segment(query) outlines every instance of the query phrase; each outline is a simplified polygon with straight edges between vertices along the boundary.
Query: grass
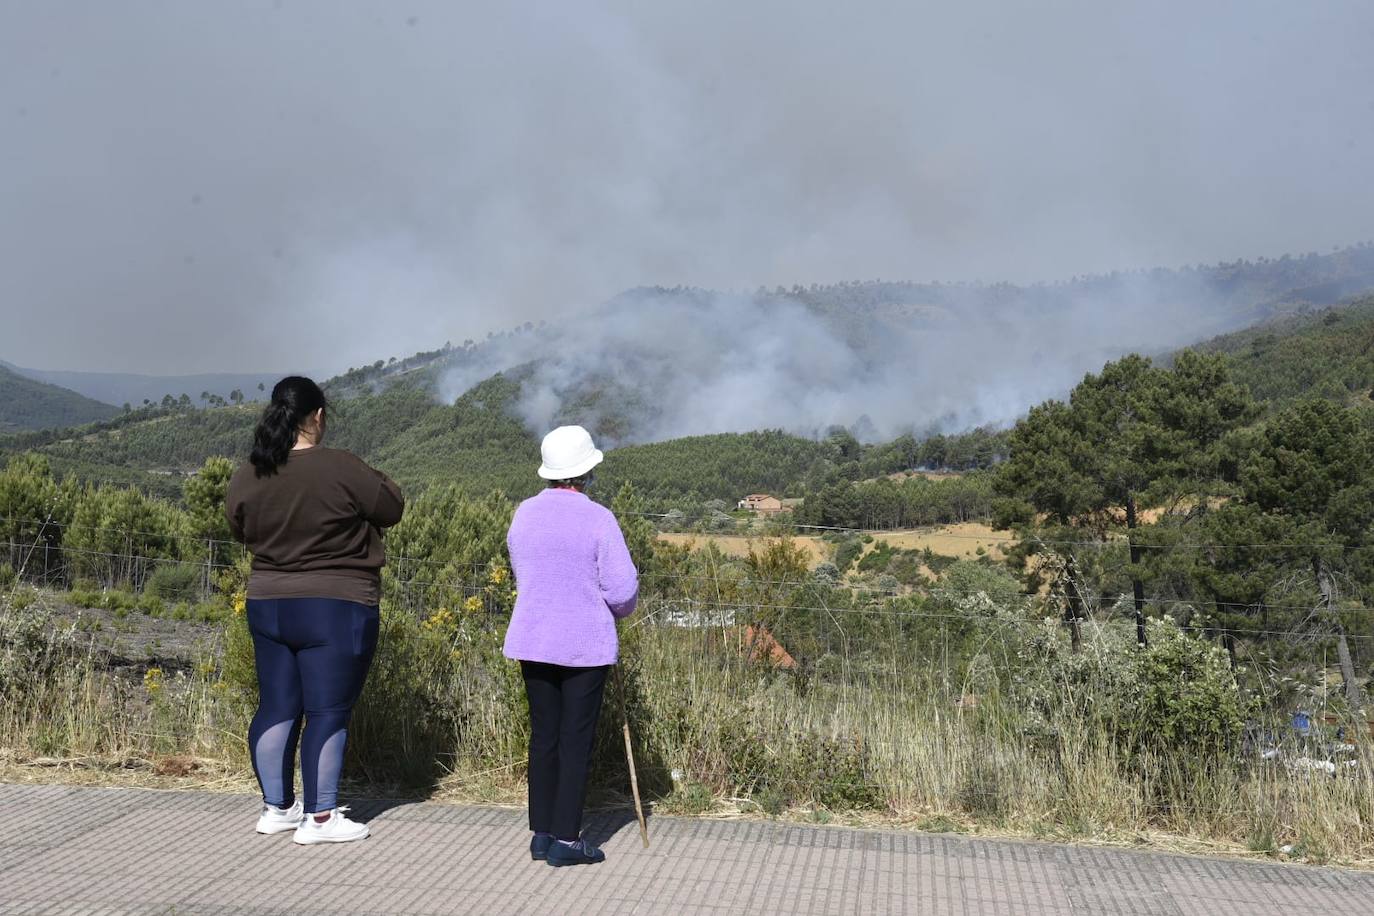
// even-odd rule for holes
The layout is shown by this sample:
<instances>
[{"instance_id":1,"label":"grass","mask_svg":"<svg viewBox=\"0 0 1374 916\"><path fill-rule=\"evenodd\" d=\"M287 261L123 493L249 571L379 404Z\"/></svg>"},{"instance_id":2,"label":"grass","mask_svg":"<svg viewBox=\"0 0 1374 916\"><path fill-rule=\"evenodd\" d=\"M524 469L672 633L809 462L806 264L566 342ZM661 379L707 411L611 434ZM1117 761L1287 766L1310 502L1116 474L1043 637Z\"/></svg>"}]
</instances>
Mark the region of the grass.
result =
<instances>
[{"instance_id":1,"label":"grass","mask_svg":"<svg viewBox=\"0 0 1374 916\"><path fill-rule=\"evenodd\" d=\"M878 535L872 544L865 545L864 553L872 552L878 541L887 542L891 547L919 551L931 550L935 554L956 558L972 559L985 555L998 559L1002 557L1004 548L1012 542L1011 532L997 530L980 523L970 522L926 529L885 531ZM658 540L677 546L702 546L709 541L730 557L742 557L772 539L760 536L690 533L659 533ZM811 568L830 559L833 553L833 546L821 536L795 535L789 537L790 543L806 552Z\"/></svg>"},{"instance_id":2,"label":"grass","mask_svg":"<svg viewBox=\"0 0 1374 916\"><path fill-rule=\"evenodd\" d=\"M679 547L695 548L703 546L709 542L717 546L726 557L746 558L751 549L758 550L762 545L779 540L763 536L729 535L717 535L697 533L677 533L667 532L656 535L659 541ZM819 537L791 536L789 542L806 553L811 569L830 558L831 546Z\"/></svg>"},{"instance_id":3,"label":"grass","mask_svg":"<svg viewBox=\"0 0 1374 916\"><path fill-rule=\"evenodd\" d=\"M913 826L919 829L1137 844L1349 863L1374 860L1374 758L1362 747L1358 766L1335 777L1292 773L1233 753L1198 757L1125 748L1109 722L1060 716L1049 731L1034 726L1011 692L987 687L977 705L955 703L969 688L936 645L916 656L897 647L810 670L783 671L752 662L716 630L634 625L624 630L625 702L634 736L641 788L659 811L693 815L764 816L818 823ZM232 616L220 641L198 650L178 669L120 664L75 625L52 626L39 605L22 608L0 597L0 776L26 781L84 781L244 790L253 786L243 735L253 706L251 650L241 616ZM351 729L347 791L521 804L527 716L517 673L499 652L500 629L478 615L448 615L426 622L386 609L379 655ZM593 803L622 802L627 779L619 728L620 695L608 695L595 761Z\"/></svg>"},{"instance_id":4,"label":"grass","mask_svg":"<svg viewBox=\"0 0 1374 916\"><path fill-rule=\"evenodd\" d=\"M877 537L896 548L922 551L929 549L936 554L966 559L989 554L996 558L1001 558L1003 548L1012 543L1013 537L1010 532L997 530L981 523L969 522L922 530L885 532Z\"/></svg>"}]
</instances>

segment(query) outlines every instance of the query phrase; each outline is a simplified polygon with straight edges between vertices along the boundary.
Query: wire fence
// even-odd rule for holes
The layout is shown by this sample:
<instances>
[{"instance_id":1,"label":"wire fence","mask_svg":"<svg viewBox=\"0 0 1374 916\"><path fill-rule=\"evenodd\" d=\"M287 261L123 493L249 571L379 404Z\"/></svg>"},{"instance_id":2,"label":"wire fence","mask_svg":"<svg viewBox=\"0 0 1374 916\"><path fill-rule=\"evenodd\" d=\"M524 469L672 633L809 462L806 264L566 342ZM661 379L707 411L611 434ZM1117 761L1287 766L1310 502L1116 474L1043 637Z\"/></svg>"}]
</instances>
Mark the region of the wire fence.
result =
<instances>
[{"instance_id":1,"label":"wire fence","mask_svg":"<svg viewBox=\"0 0 1374 916\"><path fill-rule=\"evenodd\" d=\"M974 611L947 612L918 607L901 600L900 590L859 585L819 583L813 578L771 579L767 577L646 572L640 576L641 606L655 609L645 618L680 627L730 626L752 614L767 612L829 616L847 619L890 619L904 622L943 621L1012 628L1038 625L1037 621L978 616ZM158 570L173 570L183 574L168 591L159 591L160 597L200 601L217 596L216 575L236 569L236 564L224 562L214 546L226 542L207 542L206 560L150 556L59 546L36 547L22 562L18 573L21 584L60 590L79 588L142 593L158 586L155 575ZM420 616L472 599L480 599L484 611L495 611L487 583L493 571L507 571L503 564L469 564L461 576L448 567L446 575L407 574L404 568L410 558L392 558L383 579L385 593L396 605ZM1191 600L1146 596L1146 606L1169 609L1248 611L1253 605L1202 605ZM1290 638L1300 635L1296 630L1227 625L1224 630L1233 636L1249 638ZM804 603L834 590L885 599L853 605L841 603ZM978 593L932 586L921 590L924 596L958 603L976 600ZM1374 607L1348 604L1338 608L1343 617L1374 626ZM1127 614L1132 598L1125 593L1097 610L1107 617ZM1264 604L1267 610L1318 614L1322 609L1309 604ZM1174 620L1174 627L1201 634L1217 634L1219 625ZM1346 639L1366 643L1374 639L1374 632L1346 632ZM704 591L708 594L682 594L684 590ZM770 595L794 600L768 600Z\"/></svg>"},{"instance_id":2,"label":"wire fence","mask_svg":"<svg viewBox=\"0 0 1374 916\"><path fill-rule=\"evenodd\" d=\"M873 527L809 524L775 516L762 519L737 519L724 513L720 515L684 515L672 513L621 511L619 515L643 518L665 523L685 534L697 534L703 537L736 534L775 537L793 533L869 536L876 538L922 532L939 533L942 538L983 542L1013 539L1013 532L1005 531L1000 534L957 532L947 530L950 526L972 522L990 526L992 518L984 516L972 516L942 523L895 527ZM1315 550L1345 552L1364 550L1369 548L1330 541L1305 541L1242 543L1185 540L1155 542L1140 539L1123 528L1110 528L1089 538L1035 538L1035 543L1049 546L1100 549L1133 545L1142 550ZM727 519L733 524L720 530L710 530L710 523Z\"/></svg>"},{"instance_id":3,"label":"wire fence","mask_svg":"<svg viewBox=\"0 0 1374 916\"><path fill-rule=\"evenodd\" d=\"M1016 647L1001 640L1046 628L1027 597L1019 613L991 605L977 594L932 584L922 590L925 601L907 601L890 589L819 580L814 574L770 577L737 560L724 562L718 571L647 571L642 578L639 611L622 625L624 633L650 634L695 663L697 677L735 677L735 690L757 671L762 685L768 673L795 672L806 688L806 715L855 722L898 722L904 716L976 715L988 682L973 659L1002 673L1015 662ZM237 542L183 535L158 535L146 551L71 546L67 541L73 525L47 538L8 543L9 563L21 583L54 589L83 586L140 593L159 592L168 582L185 584L187 600L224 599L219 577L240 568L248 555ZM1351 752L1344 737L1334 737L1337 724L1346 724L1321 692L1264 698L1275 715L1246 732L1244 755L1289 777L1308 771L1367 782L1374 770L1365 741ZM444 609L465 614L466 625L494 638L506 626L510 610L504 561L456 564L398 554L390 557L383 584L389 602L425 621ZM926 767L920 779L933 779L924 751L889 725L857 731L866 759L884 761L883 776L813 774L814 785L890 798L935 790L903 775L906 768ZM1336 665L1335 633L1318 618L1298 628L1231 628L1229 632L1250 642L1240 647L1240 662L1267 672L1261 681L1277 694L1286 669L1265 653L1270 642L1323 673ZM1016 791L1005 782L985 786L977 776L980 756L996 742L971 727L942 733L951 744L940 752L961 763L943 791L967 807L997 809ZM1218 802L1196 803L1185 798L1163 801L1142 794L1127 806L1152 815L1217 816ZM1089 638L1128 623L1124 595L1098 604L1083 625ZM740 765L727 774L747 794L777 778L777 771ZM153 537L148 533L90 526L91 542L118 545ZM904 694L921 677L945 705L922 710ZM1299 704L1311 710L1317 725L1304 734L1288 726L1284 717ZM1374 632L1349 632L1360 660L1374 654ZM1348 606L1341 610L1374 627L1374 607ZM1179 628L1202 637L1216 635L1213 626L1181 622ZM1183 600L1160 595L1147 600L1161 609L1184 605ZM1307 604L1281 604L1269 608L1312 612ZM1003 771L1015 774L1024 763L1002 762Z\"/></svg>"},{"instance_id":4,"label":"wire fence","mask_svg":"<svg viewBox=\"0 0 1374 916\"><path fill-rule=\"evenodd\" d=\"M652 630L675 632L678 650L726 664L760 665L820 678L833 689L870 690L908 682L913 670L923 669L927 679L955 697L981 688L968 685L971 656L1005 670L1015 665L1016 646L1036 631L1064 624L1036 618L1030 606L1016 612L991 606L982 595L932 587L927 596L946 599L945 605L897 600L846 603L845 591L804 578L750 577L737 568L718 576L646 573L638 612L622 624L623 631ZM203 560L151 557L51 546L44 562L32 565L25 574L27 584L65 589L77 571L105 570L117 591L143 592L165 601L217 601L221 610L200 619L222 619L229 609L228 596L216 590L217 575L234 567L219 556L212 541ZM498 637L510 620L510 595L492 583L509 575L503 563L471 564L443 575L417 574L429 565L421 561L409 569L400 563L383 581L387 602L423 621L454 613L466 624ZM1278 692L1284 672L1306 667L1309 677L1332 668L1340 658L1336 632L1318 616L1298 628L1233 627L1232 664L1243 664L1264 675L1249 679L1267 691ZM1127 609L1109 609L1077 624L1089 645L1113 626L1129 628ZM1374 633L1346 633L1356 662L1364 665L1374 654ZM1212 626L1175 621L1172 626L1203 639L1218 636ZM187 591L169 593L156 572L176 569L172 584L190 585ZM105 598L88 592L71 600L101 603Z\"/></svg>"},{"instance_id":5,"label":"wire fence","mask_svg":"<svg viewBox=\"0 0 1374 916\"><path fill-rule=\"evenodd\" d=\"M973 517L954 522L896 527L841 526L799 523L785 518L767 518L759 525L752 524L758 519L739 519L725 515L733 523L726 531L691 527L697 525L708 525L719 516L682 516L671 513L639 511L619 511L616 515L663 522L663 532L698 536L704 539L735 535L748 538L765 539L783 537L796 532L883 537L902 535L937 534L943 539L1001 543L1011 543L1019 539L1015 532L1007 530L974 533L950 531L949 527L970 522L991 525L989 517ZM1186 540L1170 541L1141 540L1124 529L1114 528L1080 538L1034 537L1032 544L1057 547L1076 547L1100 550L1133 546L1142 550L1311 550L1337 552L1359 552L1372 548L1334 541L1231 542ZM132 539L146 539L157 542L204 543L205 538L172 532L54 522L50 520L0 515L0 525L24 532L31 539L47 529L56 532L72 530L117 534ZM243 548L237 541L218 540L214 543Z\"/></svg>"},{"instance_id":6,"label":"wire fence","mask_svg":"<svg viewBox=\"0 0 1374 916\"><path fill-rule=\"evenodd\" d=\"M177 598L202 601L216 594L220 575L241 568L250 557L238 541L116 527L86 526L0 516L0 522L25 531L27 538L0 542L0 563L7 563L17 581L49 589L91 588L142 592L151 587ZM749 613L780 612L848 619L868 618L969 621L969 611L949 612L914 606L907 587L830 579L811 574L790 578L771 578L727 558L720 568L707 572L650 570L641 573L641 593L664 610L656 619L682 627L705 621L732 621ZM390 554L383 574L387 594L400 607L422 616L444 604L482 598L486 611L496 610L488 584L493 573L510 573L504 561L458 564L430 558ZM1304 625L1323 617L1321 604L1272 601L1254 604L1208 601L1153 594L1144 596L1145 606L1166 612L1250 614L1273 611L1305 615ZM1366 644L1374 639L1374 607L1347 601L1337 608L1343 619L1357 625L1344 633L1348 640ZM1128 592L1118 592L1081 599L1080 619L1125 613L1134 601ZM1256 639L1311 636L1313 631L1227 624L1226 631L1233 636ZM959 603L975 596L927 580L919 590L924 597ZM1186 630L1214 635L1218 625L1180 620L1175 624ZM71 532L85 533L81 541L115 548L73 546ZM991 626L1021 626L1011 619L993 619ZM169 575L165 582L154 581L160 569ZM848 595L858 600L833 601L834 595ZM1188 544L1181 547L1252 546Z\"/></svg>"}]
</instances>

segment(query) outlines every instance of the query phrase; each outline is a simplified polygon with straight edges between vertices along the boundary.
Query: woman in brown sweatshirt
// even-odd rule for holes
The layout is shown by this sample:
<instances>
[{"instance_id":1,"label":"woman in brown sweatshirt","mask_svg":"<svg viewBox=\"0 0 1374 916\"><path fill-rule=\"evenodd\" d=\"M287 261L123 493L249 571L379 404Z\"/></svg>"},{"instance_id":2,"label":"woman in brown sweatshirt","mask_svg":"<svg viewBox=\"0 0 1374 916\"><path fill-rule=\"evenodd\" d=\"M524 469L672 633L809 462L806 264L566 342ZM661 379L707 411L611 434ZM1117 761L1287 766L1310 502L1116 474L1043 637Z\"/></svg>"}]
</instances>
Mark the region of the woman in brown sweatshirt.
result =
<instances>
[{"instance_id":1,"label":"woman in brown sweatshirt","mask_svg":"<svg viewBox=\"0 0 1374 916\"><path fill-rule=\"evenodd\" d=\"M265 802L257 827L259 834L293 831L295 843L343 842L367 837L368 828L347 818L335 804L350 715L362 689L377 644L379 620L380 572L384 559L381 530L400 521L405 501L394 482L348 452L323 447L327 404L322 390L310 379L294 376L279 381L258 425L250 461L238 469L229 483L226 510L232 532L253 554L246 613L254 645L260 701L249 731L249 749ZM294 793L294 757L300 739L303 802Z\"/></svg>"}]
</instances>

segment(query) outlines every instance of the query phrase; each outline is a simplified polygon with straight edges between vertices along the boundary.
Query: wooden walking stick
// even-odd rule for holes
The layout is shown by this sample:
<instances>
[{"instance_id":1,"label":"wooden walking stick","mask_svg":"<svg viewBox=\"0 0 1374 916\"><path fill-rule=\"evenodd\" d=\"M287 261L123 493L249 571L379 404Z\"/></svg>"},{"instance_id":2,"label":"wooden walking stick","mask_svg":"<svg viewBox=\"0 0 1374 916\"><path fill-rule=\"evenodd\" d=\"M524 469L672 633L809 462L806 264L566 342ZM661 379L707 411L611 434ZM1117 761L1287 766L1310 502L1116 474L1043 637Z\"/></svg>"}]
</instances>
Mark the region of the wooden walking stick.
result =
<instances>
[{"instance_id":1,"label":"wooden walking stick","mask_svg":"<svg viewBox=\"0 0 1374 916\"><path fill-rule=\"evenodd\" d=\"M629 724L622 677L619 664L614 666L616 685L616 691L619 697L622 716L622 727L632 792L643 848L649 848L649 841L646 822L642 807L638 785Z\"/></svg>"}]
</instances>

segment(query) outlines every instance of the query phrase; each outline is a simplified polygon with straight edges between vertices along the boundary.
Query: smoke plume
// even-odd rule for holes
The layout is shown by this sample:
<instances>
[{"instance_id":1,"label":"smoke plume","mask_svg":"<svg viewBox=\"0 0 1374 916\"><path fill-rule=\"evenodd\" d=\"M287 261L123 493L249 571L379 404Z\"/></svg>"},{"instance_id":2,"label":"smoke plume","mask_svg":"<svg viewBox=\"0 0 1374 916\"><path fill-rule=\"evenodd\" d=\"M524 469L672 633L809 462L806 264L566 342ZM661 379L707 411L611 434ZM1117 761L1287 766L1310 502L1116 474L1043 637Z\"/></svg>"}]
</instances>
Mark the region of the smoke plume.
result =
<instances>
[{"instance_id":1,"label":"smoke plume","mask_svg":"<svg viewBox=\"0 0 1374 916\"><path fill-rule=\"evenodd\" d=\"M32 1L0 3L0 358L39 368L177 373L317 366L340 370L539 320L562 324L627 288L684 284L731 290L872 278L1033 283L1083 273L1323 250L1373 236L1374 6L1365 0L1154 3L930 3L701 0L452 3L441 0L237 0L233 3ZM697 429L758 397L755 413L800 423L854 410L837 392L891 391L864 352L847 355L779 303L745 316L729 297L704 309L710 333L666 324L634 340L684 338L697 367L681 379L681 427ZM1010 393L1037 388L1065 349L1057 323L1068 317L1015 324L1016 342L977 334L978 316L954 316L967 358L902 338L901 393L922 416L999 414ZM942 374L979 383L965 404L934 383ZM1009 351L1045 353L1044 364L982 362ZM776 353L740 350L741 333L778 341ZM874 418L903 415L895 396L871 409ZM740 379L724 396L710 371Z\"/></svg>"},{"instance_id":2,"label":"smoke plume","mask_svg":"<svg viewBox=\"0 0 1374 916\"><path fill-rule=\"evenodd\" d=\"M689 289L640 289L618 296L598 308L540 327L522 329L461 353L441 379L440 396L449 402L494 372L516 370L522 382L519 414L536 434L567 421L598 428L613 443L657 440L687 435L775 428L810 435L841 424L868 438L1006 424L1045 398L1061 396L1088 372L1128 351L1159 353L1260 320L1292 305L1291 299L1333 301L1348 292L1374 287L1374 248L1358 248L1333 255L1202 270L1138 272L1030 288L873 283L745 295Z\"/></svg>"}]
</instances>

